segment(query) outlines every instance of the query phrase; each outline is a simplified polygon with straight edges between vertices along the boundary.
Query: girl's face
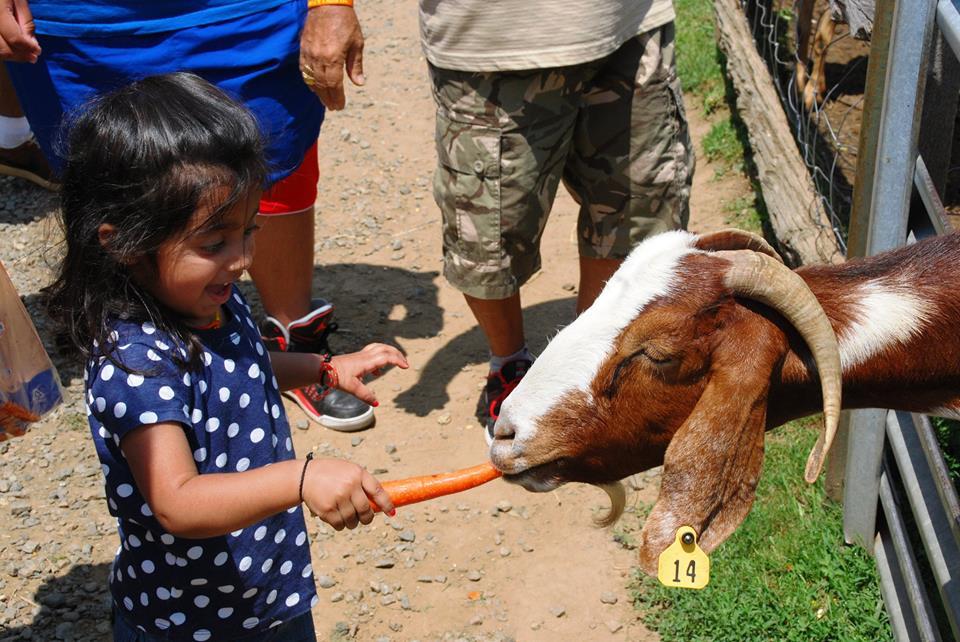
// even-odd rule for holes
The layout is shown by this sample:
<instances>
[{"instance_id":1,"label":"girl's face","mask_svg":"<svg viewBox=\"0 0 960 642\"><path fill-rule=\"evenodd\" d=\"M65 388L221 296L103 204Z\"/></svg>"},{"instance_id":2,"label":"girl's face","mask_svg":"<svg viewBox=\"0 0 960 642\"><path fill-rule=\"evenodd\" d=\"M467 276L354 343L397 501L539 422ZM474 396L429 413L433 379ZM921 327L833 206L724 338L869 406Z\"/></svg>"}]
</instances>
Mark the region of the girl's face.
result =
<instances>
[{"instance_id":1,"label":"girl's face","mask_svg":"<svg viewBox=\"0 0 960 642\"><path fill-rule=\"evenodd\" d=\"M194 213L192 220L184 234L166 241L156 254L155 268L146 269L144 258L138 268L144 278L140 280L153 296L182 317L187 326L202 327L214 322L220 308L229 298L233 284L252 263L254 248L254 235L259 226L255 224L261 191L252 190L221 217L211 220L210 215L229 194L229 187L220 187L212 190Z\"/></svg>"}]
</instances>

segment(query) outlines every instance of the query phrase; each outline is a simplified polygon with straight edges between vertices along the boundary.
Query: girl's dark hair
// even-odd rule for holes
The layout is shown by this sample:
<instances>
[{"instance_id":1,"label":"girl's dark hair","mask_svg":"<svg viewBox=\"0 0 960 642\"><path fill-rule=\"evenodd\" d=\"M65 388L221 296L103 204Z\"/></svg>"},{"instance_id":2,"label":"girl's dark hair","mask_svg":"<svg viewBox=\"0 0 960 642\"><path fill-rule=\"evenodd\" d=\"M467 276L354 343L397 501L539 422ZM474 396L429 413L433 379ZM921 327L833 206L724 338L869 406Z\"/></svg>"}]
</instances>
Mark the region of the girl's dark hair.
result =
<instances>
[{"instance_id":1,"label":"girl's dark hair","mask_svg":"<svg viewBox=\"0 0 960 642\"><path fill-rule=\"evenodd\" d=\"M267 173L260 130L252 114L213 85L191 73L173 73L145 78L91 100L68 124L60 201L66 253L56 279L48 289L51 316L62 322L70 341L87 357L95 350L120 365L108 320L119 317L148 322L173 336L188 352L180 367L198 367L200 354L199 343L180 319L132 279L130 266L144 258L156 268L156 253L163 243L186 230L195 211L213 187L230 187L229 196L211 216L221 216L253 189L263 188ZM104 223L115 230L102 244L100 231Z\"/></svg>"}]
</instances>

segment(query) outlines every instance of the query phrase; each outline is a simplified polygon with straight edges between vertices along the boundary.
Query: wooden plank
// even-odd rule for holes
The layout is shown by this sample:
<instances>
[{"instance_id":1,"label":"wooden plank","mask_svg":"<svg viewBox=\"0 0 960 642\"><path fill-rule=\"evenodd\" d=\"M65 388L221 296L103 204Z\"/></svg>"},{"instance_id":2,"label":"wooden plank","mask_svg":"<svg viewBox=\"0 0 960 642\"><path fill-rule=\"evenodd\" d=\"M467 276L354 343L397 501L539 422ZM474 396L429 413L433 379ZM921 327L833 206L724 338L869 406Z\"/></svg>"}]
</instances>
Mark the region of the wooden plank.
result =
<instances>
[{"instance_id":1,"label":"wooden plank","mask_svg":"<svg viewBox=\"0 0 960 642\"><path fill-rule=\"evenodd\" d=\"M747 127L765 203L784 258L789 264L838 263L844 259L834 236L830 220L825 211L819 205L813 181L802 159L767 68L757 51L746 19L737 0L715 0L714 5L719 45L727 58L727 69L737 93L737 110Z\"/></svg>"}]
</instances>

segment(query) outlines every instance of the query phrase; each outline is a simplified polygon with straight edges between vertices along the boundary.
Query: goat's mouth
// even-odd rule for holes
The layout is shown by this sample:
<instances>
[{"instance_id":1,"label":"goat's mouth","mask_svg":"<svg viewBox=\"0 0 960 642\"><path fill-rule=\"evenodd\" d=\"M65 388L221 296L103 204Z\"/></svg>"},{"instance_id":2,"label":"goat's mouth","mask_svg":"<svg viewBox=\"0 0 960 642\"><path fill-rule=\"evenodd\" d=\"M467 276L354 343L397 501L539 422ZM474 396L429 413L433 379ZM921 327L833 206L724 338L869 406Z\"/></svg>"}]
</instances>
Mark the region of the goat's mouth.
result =
<instances>
[{"instance_id":1,"label":"goat's mouth","mask_svg":"<svg viewBox=\"0 0 960 642\"><path fill-rule=\"evenodd\" d=\"M569 481L561 473L562 461L552 461L519 471L503 471L503 479L510 483L516 484L531 492L548 492L554 490Z\"/></svg>"}]
</instances>

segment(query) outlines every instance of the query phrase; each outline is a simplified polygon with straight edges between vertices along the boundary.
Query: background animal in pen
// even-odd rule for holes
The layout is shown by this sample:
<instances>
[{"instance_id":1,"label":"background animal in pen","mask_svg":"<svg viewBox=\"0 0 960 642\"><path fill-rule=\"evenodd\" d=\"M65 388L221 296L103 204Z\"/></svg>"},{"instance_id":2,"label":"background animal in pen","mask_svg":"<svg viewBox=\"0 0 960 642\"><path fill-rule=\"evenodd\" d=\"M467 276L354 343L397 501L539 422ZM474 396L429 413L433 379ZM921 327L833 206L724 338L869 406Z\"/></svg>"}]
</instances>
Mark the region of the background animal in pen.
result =
<instances>
[{"instance_id":1,"label":"background animal in pen","mask_svg":"<svg viewBox=\"0 0 960 642\"><path fill-rule=\"evenodd\" d=\"M837 24L843 22L849 25L851 35L858 39L869 40L872 33L874 12L874 0L830 0L827 7L822 8L817 19L815 29L813 18L815 8L819 3L814 0L798 0L795 4L796 18L796 48L797 60L795 74L797 93L802 96L803 103L808 112L814 109L814 103L821 104L827 92L826 81L826 56L828 48L834 38Z\"/></svg>"}]
</instances>

